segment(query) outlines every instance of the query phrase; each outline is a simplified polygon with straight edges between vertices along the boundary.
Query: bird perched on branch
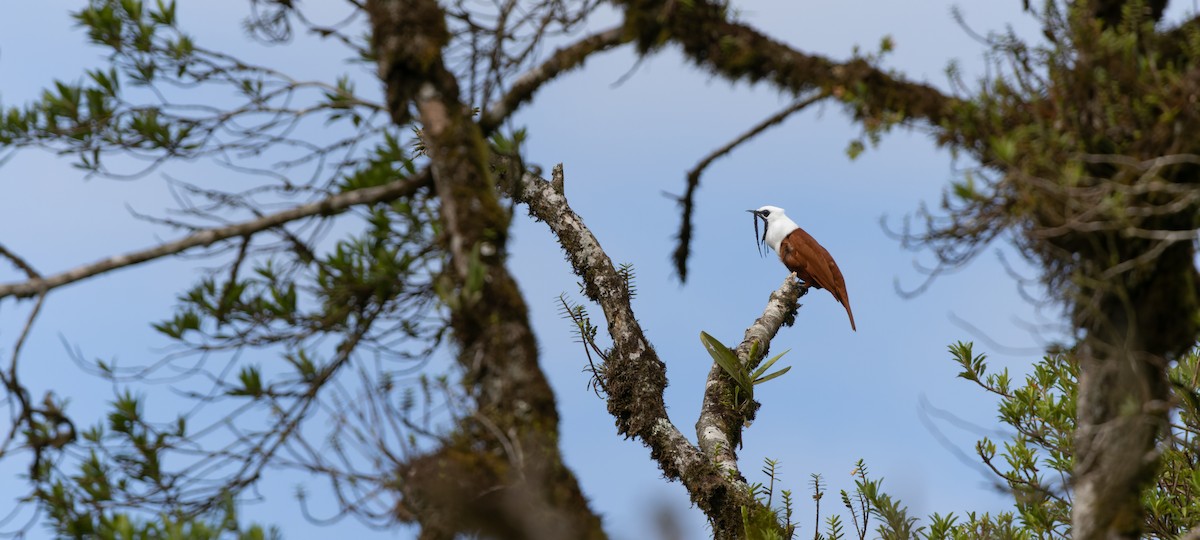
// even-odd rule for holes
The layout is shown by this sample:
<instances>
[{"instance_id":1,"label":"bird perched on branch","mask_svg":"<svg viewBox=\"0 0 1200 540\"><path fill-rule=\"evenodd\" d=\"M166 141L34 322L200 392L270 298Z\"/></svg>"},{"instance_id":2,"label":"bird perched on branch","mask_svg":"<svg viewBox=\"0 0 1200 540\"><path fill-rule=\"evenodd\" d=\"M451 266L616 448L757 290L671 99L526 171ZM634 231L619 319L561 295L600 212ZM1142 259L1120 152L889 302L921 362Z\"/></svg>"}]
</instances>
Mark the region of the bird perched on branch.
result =
<instances>
[{"instance_id":1,"label":"bird perched on branch","mask_svg":"<svg viewBox=\"0 0 1200 540\"><path fill-rule=\"evenodd\" d=\"M764 206L756 210L747 210L755 216L756 240L761 251L763 245L767 245L777 253L786 267L807 286L828 290L844 307L849 317L852 330L856 328L843 275L828 251L811 236L786 215L783 209L773 206ZM758 236L758 219L764 220L765 228L761 237Z\"/></svg>"}]
</instances>

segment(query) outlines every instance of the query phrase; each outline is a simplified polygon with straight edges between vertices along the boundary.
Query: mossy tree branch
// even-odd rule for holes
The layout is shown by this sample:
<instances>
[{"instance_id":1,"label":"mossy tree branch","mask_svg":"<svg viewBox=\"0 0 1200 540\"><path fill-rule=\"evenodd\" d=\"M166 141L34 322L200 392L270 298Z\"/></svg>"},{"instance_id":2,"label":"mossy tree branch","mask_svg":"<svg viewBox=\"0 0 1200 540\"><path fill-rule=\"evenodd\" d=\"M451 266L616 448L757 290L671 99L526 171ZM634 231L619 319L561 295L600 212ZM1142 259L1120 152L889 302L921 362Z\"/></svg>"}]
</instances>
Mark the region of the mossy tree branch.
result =
<instances>
[{"instance_id":1,"label":"mossy tree branch","mask_svg":"<svg viewBox=\"0 0 1200 540\"><path fill-rule=\"evenodd\" d=\"M732 80L765 81L798 95L815 90L824 91L854 106L855 113L860 119L878 121L884 113L899 114L906 119L919 119L935 126L952 119L958 100L929 85L910 81L878 68L862 57L839 63L824 56L797 50L764 34L752 26L730 20L725 5L701 0L685 3L666 0L617 0L616 4L625 8L626 31L637 37L639 46L644 52L668 42L680 45L686 56L704 68Z\"/></svg>"},{"instance_id":2,"label":"mossy tree branch","mask_svg":"<svg viewBox=\"0 0 1200 540\"><path fill-rule=\"evenodd\" d=\"M523 298L505 263L509 215L500 204L486 161L488 151L480 127L471 120L471 109L460 102L458 81L442 62L443 49L449 41L444 12L435 0L374 0L367 3L390 113L398 126L409 122L411 103L423 127L424 150L429 157L444 230L443 246L450 257L442 279L464 381L476 403L477 411L457 425L460 436L451 437L446 445L408 464L402 472L405 511L397 513L420 521L423 537L442 538L474 533L503 538L603 538L598 517L591 511L572 472L565 466L558 448L558 419L554 396L538 364L538 351Z\"/></svg>"}]
</instances>

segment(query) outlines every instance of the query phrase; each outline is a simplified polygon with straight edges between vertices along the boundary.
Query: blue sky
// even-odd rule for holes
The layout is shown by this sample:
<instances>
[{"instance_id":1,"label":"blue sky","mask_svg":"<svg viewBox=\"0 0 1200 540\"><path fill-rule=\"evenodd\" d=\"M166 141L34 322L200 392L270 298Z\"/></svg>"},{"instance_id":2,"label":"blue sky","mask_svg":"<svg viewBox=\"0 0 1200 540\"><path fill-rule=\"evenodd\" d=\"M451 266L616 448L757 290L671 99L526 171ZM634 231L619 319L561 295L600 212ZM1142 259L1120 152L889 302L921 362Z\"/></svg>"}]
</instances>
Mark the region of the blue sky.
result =
<instances>
[{"instance_id":1,"label":"blue sky","mask_svg":"<svg viewBox=\"0 0 1200 540\"><path fill-rule=\"evenodd\" d=\"M797 493L801 537L812 534L808 474L822 473L832 492L852 487L851 470L859 457L916 513L1002 510L1008 503L972 460L963 461L979 435L923 414L925 401L991 433L997 429L994 401L956 375L945 346L957 340L977 340L977 350L1019 373L1036 358L1043 336L1058 336L1060 317L1054 307L1038 310L1019 296L1016 283L990 251L965 270L939 278L927 292L910 300L897 295L894 282L911 289L924 279L912 264L929 256L904 251L880 226L881 216L896 224L922 202L934 204L955 173L950 156L921 133L896 132L852 162L844 149L858 134L839 106L813 107L711 166L697 197L691 280L680 286L669 264L679 212L663 192L682 192L684 175L702 156L789 103L774 88L729 83L696 70L670 47L640 62L628 48L594 57L585 68L549 85L514 120L530 130L527 160L545 167L565 163L567 197L615 261L635 263L639 294L633 306L668 369L667 401L672 419L685 433L692 433L710 360L697 338L701 330L734 344L787 273L775 257L758 258L747 208L778 205L833 253L845 276L859 331L851 332L843 309L823 290L806 297L795 326L781 331L772 349L793 351L781 360L792 372L757 391L764 408L745 437L741 469L755 482L764 456L781 460L784 485ZM549 230L518 212L510 262L530 305L545 368L559 399L565 455L613 538L645 538L659 507L677 512L691 538L706 534L703 515L689 504L683 487L665 481L640 442L620 439L602 402L586 389L585 359L554 303L563 291L577 296L576 280ZM48 273L173 237L171 233L132 218L126 208L158 213L174 204L159 173L136 181L85 180L62 159L43 152L23 152L0 168L0 242ZM91 356L144 364L160 356L164 341L148 325L169 315L176 294L193 283L203 262L173 259L117 272L52 293L23 355L22 375L38 395L47 387L68 398L83 424L113 396L112 387L77 370L65 353L63 339ZM983 47L953 21L950 2L769 2L743 3L740 17L799 49L845 59L856 44L872 51L886 34L897 44L886 65L945 89L947 62L957 59L969 79L983 73ZM71 80L104 60L67 19L76 2L40 2L23 5L21 16L0 18L0 104L23 104L55 78ZM302 39L296 46L266 48L246 42L239 23L248 3L226 0L219 2L179 2L182 24L203 43L306 77L329 79L349 70L367 90L374 84L362 69L343 65L344 51ZM319 479L275 470L262 483L263 501L243 507L244 516L281 527L287 539L344 536L411 538L413 529L370 531L350 519L323 529L302 520L293 493L302 484L318 504L325 487ZM1038 34L1017 1L961 3L966 21L978 32L1001 30L1010 23L1021 36ZM6 359L29 304L0 303L0 352ZM184 168L192 181L229 182L227 170L201 163ZM24 486L20 481L0 481L0 517ZM14 478L27 464L0 462L0 478ZM0 266L0 281L20 278L7 264ZM163 400L161 414L171 417L173 401ZM996 349L985 338L1021 350Z\"/></svg>"}]
</instances>

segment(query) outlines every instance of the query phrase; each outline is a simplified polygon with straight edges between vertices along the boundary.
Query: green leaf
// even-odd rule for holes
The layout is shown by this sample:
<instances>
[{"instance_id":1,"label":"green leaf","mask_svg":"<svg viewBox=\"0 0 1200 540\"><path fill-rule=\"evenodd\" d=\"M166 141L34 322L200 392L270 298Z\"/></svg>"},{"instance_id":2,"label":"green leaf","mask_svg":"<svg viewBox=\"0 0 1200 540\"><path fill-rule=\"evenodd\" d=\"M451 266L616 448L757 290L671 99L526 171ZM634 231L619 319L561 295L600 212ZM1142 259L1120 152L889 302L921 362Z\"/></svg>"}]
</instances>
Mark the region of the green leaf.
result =
<instances>
[{"instance_id":1,"label":"green leaf","mask_svg":"<svg viewBox=\"0 0 1200 540\"><path fill-rule=\"evenodd\" d=\"M789 349L765 361L752 373L750 378L757 381L762 374L764 373L783 356L791 351ZM785 370L791 368L785 368Z\"/></svg>"},{"instance_id":2,"label":"green leaf","mask_svg":"<svg viewBox=\"0 0 1200 540\"><path fill-rule=\"evenodd\" d=\"M259 397L263 395L264 389L261 375L257 367L251 366L247 366L242 368L239 374L238 379L241 384L241 388L235 388L227 391L227 395L236 396L240 396Z\"/></svg>"},{"instance_id":3,"label":"green leaf","mask_svg":"<svg viewBox=\"0 0 1200 540\"><path fill-rule=\"evenodd\" d=\"M758 378L754 380L754 384L761 384L765 382L779 377L783 375L791 369L791 365L780 370L764 376Z\"/></svg>"},{"instance_id":4,"label":"green leaf","mask_svg":"<svg viewBox=\"0 0 1200 540\"><path fill-rule=\"evenodd\" d=\"M702 342L713 359L738 385L749 397L753 390L751 381L746 371L732 351L718 340L702 330L700 337Z\"/></svg>"}]
</instances>

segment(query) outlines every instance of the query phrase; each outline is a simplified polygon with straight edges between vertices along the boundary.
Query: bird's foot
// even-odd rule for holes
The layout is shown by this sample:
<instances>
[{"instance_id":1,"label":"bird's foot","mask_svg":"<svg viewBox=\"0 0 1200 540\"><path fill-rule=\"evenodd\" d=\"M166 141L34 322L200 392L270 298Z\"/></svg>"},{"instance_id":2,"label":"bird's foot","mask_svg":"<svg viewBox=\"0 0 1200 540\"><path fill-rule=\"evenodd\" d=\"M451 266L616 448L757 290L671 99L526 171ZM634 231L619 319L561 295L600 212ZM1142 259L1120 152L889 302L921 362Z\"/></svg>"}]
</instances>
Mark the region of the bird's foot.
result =
<instances>
[{"instance_id":1,"label":"bird's foot","mask_svg":"<svg viewBox=\"0 0 1200 540\"><path fill-rule=\"evenodd\" d=\"M792 272L790 277L797 280L799 283L800 290L797 299L805 296L813 286L812 284L805 281L798 276L796 272Z\"/></svg>"},{"instance_id":2,"label":"bird's foot","mask_svg":"<svg viewBox=\"0 0 1200 540\"><path fill-rule=\"evenodd\" d=\"M800 286L805 289L811 288L813 285L800 278L796 272L791 272L790 277L800 282Z\"/></svg>"}]
</instances>

